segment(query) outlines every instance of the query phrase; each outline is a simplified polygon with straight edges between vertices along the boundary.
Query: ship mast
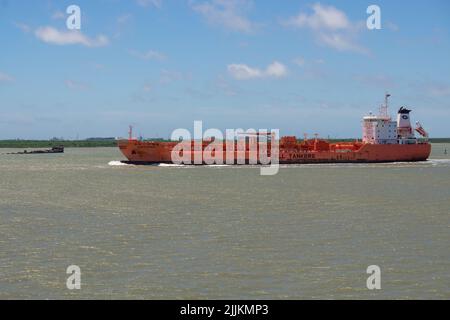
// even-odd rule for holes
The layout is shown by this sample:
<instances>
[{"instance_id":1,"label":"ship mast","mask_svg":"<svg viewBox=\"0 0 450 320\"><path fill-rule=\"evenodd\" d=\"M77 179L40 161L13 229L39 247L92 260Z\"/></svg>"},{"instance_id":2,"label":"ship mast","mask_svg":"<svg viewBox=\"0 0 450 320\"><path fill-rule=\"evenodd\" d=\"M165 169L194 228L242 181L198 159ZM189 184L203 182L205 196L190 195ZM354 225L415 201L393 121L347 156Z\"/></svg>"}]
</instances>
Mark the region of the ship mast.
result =
<instances>
[{"instance_id":1,"label":"ship mast","mask_svg":"<svg viewBox=\"0 0 450 320\"><path fill-rule=\"evenodd\" d=\"M386 92L385 95L385 100L384 105L381 106L380 111L380 116L385 118L389 118L388 111L388 98L392 95Z\"/></svg>"},{"instance_id":2,"label":"ship mast","mask_svg":"<svg viewBox=\"0 0 450 320\"><path fill-rule=\"evenodd\" d=\"M132 139L133 126L131 125L129 125L129 133L128 131L129 135L129 140L133 140Z\"/></svg>"}]
</instances>

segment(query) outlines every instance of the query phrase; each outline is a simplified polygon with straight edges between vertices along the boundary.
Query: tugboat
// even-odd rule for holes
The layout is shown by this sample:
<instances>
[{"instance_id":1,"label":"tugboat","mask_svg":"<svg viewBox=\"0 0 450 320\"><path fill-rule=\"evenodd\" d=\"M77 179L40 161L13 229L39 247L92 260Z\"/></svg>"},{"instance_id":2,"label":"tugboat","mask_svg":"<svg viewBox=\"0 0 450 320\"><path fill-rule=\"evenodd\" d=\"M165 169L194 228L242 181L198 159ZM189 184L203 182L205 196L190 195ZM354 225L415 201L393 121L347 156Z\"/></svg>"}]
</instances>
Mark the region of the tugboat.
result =
<instances>
[{"instance_id":1,"label":"tugboat","mask_svg":"<svg viewBox=\"0 0 450 320\"><path fill-rule=\"evenodd\" d=\"M30 151L24 150L23 152L11 153L7 153L10 154L49 154L60 153L64 153L64 146L55 146L50 149L44 150L34 150Z\"/></svg>"}]
</instances>

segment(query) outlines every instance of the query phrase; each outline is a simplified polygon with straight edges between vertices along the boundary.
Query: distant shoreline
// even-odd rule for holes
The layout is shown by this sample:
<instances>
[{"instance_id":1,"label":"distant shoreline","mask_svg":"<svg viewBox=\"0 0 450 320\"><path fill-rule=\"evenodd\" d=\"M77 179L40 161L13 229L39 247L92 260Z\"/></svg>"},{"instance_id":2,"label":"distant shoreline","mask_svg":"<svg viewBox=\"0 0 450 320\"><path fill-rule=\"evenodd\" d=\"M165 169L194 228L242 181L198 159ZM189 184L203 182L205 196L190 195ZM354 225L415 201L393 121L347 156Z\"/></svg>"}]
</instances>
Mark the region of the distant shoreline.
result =
<instances>
[{"instance_id":1,"label":"distant shoreline","mask_svg":"<svg viewBox=\"0 0 450 320\"><path fill-rule=\"evenodd\" d=\"M63 146L67 148L84 148L107 147L116 147L117 145L116 140L81 140L77 141L69 140L68 141L62 140L0 140L0 148L24 148L22 149L31 148L49 148L57 146Z\"/></svg>"},{"instance_id":2,"label":"distant shoreline","mask_svg":"<svg viewBox=\"0 0 450 320\"><path fill-rule=\"evenodd\" d=\"M72 140L9 140L0 140L0 148L49 148L61 145L67 148L85 148L108 147L117 147L117 141L113 139L111 140L80 140L76 141ZM429 140L432 143L450 143L450 138L433 138ZM357 139L329 139L330 142L343 141L353 141ZM158 139L154 139L158 141L168 141L166 140ZM152 139L149 139L150 142Z\"/></svg>"}]
</instances>

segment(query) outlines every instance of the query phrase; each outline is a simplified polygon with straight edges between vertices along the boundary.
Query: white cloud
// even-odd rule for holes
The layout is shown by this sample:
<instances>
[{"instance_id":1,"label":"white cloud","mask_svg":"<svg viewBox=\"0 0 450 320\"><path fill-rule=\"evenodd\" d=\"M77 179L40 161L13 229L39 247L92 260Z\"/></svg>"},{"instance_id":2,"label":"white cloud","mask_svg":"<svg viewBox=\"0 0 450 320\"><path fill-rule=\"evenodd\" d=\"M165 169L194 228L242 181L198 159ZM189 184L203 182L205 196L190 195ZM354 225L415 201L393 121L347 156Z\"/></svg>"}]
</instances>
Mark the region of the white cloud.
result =
<instances>
[{"instance_id":1,"label":"white cloud","mask_svg":"<svg viewBox=\"0 0 450 320\"><path fill-rule=\"evenodd\" d=\"M85 35L79 31L60 31L52 27L39 27L35 32L35 36L42 41L46 43L60 45L72 45L76 44L83 45L87 47L100 47L108 45L109 41L107 37L103 35L99 35L95 38L91 38Z\"/></svg>"},{"instance_id":2,"label":"white cloud","mask_svg":"<svg viewBox=\"0 0 450 320\"><path fill-rule=\"evenodd\" d=\"M301 13L297 16L287 20L284 24L289 25L296 27L308 27L312 29L320 30L325 29L333 30L348 29L351 25L345 13L339 10L332 6L321 5L320 3L317 3L312 6L314 12L310 15L305 13Z\"/></svg>"},{"instance_id":3,"label":"white cloud","mask_svg":"<svg viewBox=\"0 0 450 320\"><path fill-rule=\"evenodd\" d=\"M256 25L246 17L245 13L250 9L252 3L248 0L212 0L199 4L191 3L191 6L194 11L200 14L212 25L218 25L228 30L236 32L250 33L254 31L256 27Z\"/></svg>"},{"instance_id":4,"label":"white cloud","mask_svg":"<svg viewBox=\"0 0 450 320\"><path fill-rule=\"evenodd\" d=\"M0 72L0 83L9 83L14 81L14 78L11 76L5 73Z\"/></svg>"},{"instance_id":5,"label":"white cloud","mask_svg":"<svg viewBox=\"0 0 450 320\"><path fill-rule=\"evenodd\" d=\"M158 8L158 9L162 7L162 0L137 0L137 4L140 6L145 7L150 7L150 6Z\"/></svg>"},{"instance_id":6,"label":"white cloud","mask_svg":"<svg viewBox=\"0 0 450 320\"><path fill-rule=\"evenodd\" d=\"M283 25L296 28L306 28L312 30L317 42L322 45L330 47L339 51L348 51L366 54L370 53L367 49L358 44L356 40L357 34L360 29L360 24L350 21L346 14L342 11L332 6L323 5L319 3L317 3L312 6L313 13L309 14L301 12L296 16L288 19L282 22Z\"/></svg>"},{"instance_id":7,"label":"white cloud","mask_svg":"<svg viewBox=\"0 0 450 320\"><path fill-rule=\"evenodd\" d=\"M275 78L279 78L283 77L287 75L287 69L284 65L277 61L272 62L264 71L258 68L252 68L247 65L243 64L232 64L228 65L227 69L229 74L234 78L238 80L245 80L271 77Z\"/></svg>"},{"instance_id":8,"label":"white cloud","mask_svg":"<svg viewBox=\"0 0 450 320\"><path fill-rule=\"evenodd\" d=\"M227 68L230 75L239 80L244 80L262 77L263 73L260 69L252 68L244 64L232 64L227 66Z\"/></svg>"},{"instance_id":9,"label":"white cloud","mask_svg":"<svg viewBox=\"0 0 450 320\"><path fill-rule=\"evenodd\" d=\"M265 74L270 77L274 77L278 78L283 77L287 75L287 68L282 64L276 61L275 61L267 67Z\"/></svg>"},{"instance_id":10,"label":"white cloud","mask_svg":"<svg viewBox=\"0 0 450 320\"><path fill-rule=\"evenodd\" d=\"M140 52L133 50L129 50L129 53L134 56L144 60L155 60L162 61L167 59L166 55L160 52L152 50L149 50L145 52Z\"/></svg>"},{"instance_id":11,"label":"white cloud","mask_svg":"<svg viewBox=\"0 0 450 320\"><path fill-rule=\"evenodd\" d=\"M361 53L368 54L368 50L355 42L353 38L345 34L333 33L329 34L325 33L320 33L318 36L318 40L320 43L335 49L339 51L349 51Z\"/></svg>"}]
</instances>

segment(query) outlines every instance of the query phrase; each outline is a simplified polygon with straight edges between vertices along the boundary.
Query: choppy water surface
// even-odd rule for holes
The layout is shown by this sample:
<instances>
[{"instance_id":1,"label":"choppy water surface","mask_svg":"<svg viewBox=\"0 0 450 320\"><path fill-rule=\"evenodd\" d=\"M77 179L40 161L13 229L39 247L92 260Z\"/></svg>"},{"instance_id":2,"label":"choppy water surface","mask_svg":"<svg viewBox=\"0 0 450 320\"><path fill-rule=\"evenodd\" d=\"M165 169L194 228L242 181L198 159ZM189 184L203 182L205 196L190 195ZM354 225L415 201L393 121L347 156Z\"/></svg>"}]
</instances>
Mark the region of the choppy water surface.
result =
<instances>
[{"instance_id":1,"label":"choppy water surface","mask_svg":"<svg viewBox=\"0 0 450 320\"><path fill-rule=\"evenodd\" d=\"M199 167L155 166L144 167L121 165L122 155L114 148L84 149L67 149L65 155L0 155L0 298L95 298L99 299L228 298L256 299L413 298L450 299L450 156L443 153L445 147L450 153L450 145L435 144L430 162L416 163L283 166L277 176L259 176L259 168L228 166ZM73 264L80 266L82 274L82 290L69 291L66 287L66 267ZM373 264L381 266L382 290L370 291L366 288L366 267Z\"/></svg>"}]
</instances>

